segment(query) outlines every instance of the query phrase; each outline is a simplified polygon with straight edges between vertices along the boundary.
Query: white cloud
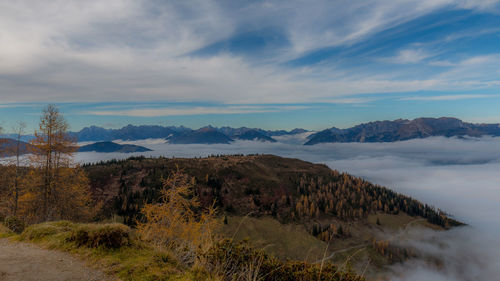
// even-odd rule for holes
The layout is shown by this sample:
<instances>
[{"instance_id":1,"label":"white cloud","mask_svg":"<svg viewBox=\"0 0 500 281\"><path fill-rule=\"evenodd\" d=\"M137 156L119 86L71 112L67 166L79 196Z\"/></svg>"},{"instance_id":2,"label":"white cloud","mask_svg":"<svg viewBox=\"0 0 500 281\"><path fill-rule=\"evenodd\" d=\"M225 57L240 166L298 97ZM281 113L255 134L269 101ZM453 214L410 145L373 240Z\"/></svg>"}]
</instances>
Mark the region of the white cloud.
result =
<instances>
[{"instance_id":1,"label":"white cloud","mask_svg":"<svg viewBox=\"0 0 500 281\"><path fill-rule=\"evenodd\" d=\"M424 51L420 49L403 49L405 50L400 50L396 56L386 59L388 61L394 63L402 64L413 63L418 63L424 60L433 56L435 56L434 55Z\"/></svg>"},{"instance_id":2,"label":"white cloud","mask_svg":"<svg viewBox=\"0 0 500 281\"><path fill-rule=\"evenodd\" d=\"M458 95L448 95L426 96L419 96L402 98L399 100L404 100L423 101L446 101L455 100L472 99L491 98L498 97L498 95L475 94L460 94Z\"/></svg>"},{"instance_id":3,"label":"white cloud","mask_svg":"<svg viewBox=\"0 0 500 281\"><path fill-rule=\"evenodd\" d=\"M429 90L449 90L482 88L497 85L498 64L487 59L465 62L445 74L423 79L398 79L399 74L389 71L384 75L367 70L348 75L343 69L311 68L284 68L273 63L261 64L239 56L223 54L212 57L187 57L183 55L212 43L229 37L240 29L258 30L268 28L280 29L289 39L291 45L279 52L274 62L279 63L327 46L346 46L362 40L378 32L443 8L464 8L484 10L494 4L490 0L488 5L473 1L456 2L447 0L435 1L369 1L365 2L339 1L321 1L313 5L302 1L254 2L248 4L214 1L162 1L160 5L151 1L114 0L110 1L4 1L0 3L0 94L1 102L41 102L150 101L154 100L173 101L207 101L225 103L297 103L324 100L350 101L352 94ZM407 50L400 53L402 61L416 62L429 56L424 52ZM483 67L490 71L488 82L479 74L473 75L460 69L473 64L479 69Z\"/></svg>"},{"instance_id":4,"label":"white cloud","mask_svg":"<svg viewBox=\"0 0 500 281\"><path fill-rule=\"evenodd\" d=\"M213 114L233 114L256 113L271 112L303 109L307 107L303 106L281 106L277 107L273 106L240 106L208 107L196 106L182 109L178 107L174 108L170 107L162 108L146 108L136 109L114 110L94 110L82 112L82 114L98 115L103 116L123 116L144 117L167 116L192 115Z\"/></svg>"}]
</instances>

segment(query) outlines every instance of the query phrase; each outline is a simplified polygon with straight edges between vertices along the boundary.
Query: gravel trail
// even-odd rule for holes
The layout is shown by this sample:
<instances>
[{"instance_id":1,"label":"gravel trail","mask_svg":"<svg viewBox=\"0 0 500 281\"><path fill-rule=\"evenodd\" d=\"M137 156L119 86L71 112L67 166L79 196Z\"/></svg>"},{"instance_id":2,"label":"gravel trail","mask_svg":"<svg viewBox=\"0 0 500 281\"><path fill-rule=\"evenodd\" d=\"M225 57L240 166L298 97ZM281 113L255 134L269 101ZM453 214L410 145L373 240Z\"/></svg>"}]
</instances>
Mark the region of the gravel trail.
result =
<instances>
[{"instance_id":1,"label":"gravel trail","mask_svg":"<svg viewBox=\"0 0 500 281\"><path fill-rule=\"evenodd\" d=\"M89 268L86 264L67 253L51 250L43 249L33 244L11 242L7 239L0 239L0 281L64 281L68 280L83 281L91 281L112 280L103 273L97 270Z\"/></svg>"}]
</instances>

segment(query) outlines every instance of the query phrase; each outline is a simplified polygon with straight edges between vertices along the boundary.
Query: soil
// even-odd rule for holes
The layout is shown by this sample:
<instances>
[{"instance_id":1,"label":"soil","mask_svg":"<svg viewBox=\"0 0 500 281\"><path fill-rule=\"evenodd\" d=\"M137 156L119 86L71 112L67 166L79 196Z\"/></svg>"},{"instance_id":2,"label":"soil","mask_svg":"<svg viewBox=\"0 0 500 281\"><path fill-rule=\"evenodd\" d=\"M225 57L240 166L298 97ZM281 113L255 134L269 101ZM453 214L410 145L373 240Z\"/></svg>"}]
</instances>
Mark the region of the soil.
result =
<instances>
[{"instance_id":1,"label":"soil","mask_svg":"<svg viewBox=\"0 0 500 281\"><path fill-rule=\"evenodd\" d=\"M93 280L97 281L106 280L113 280L102 272L88 267L83 261L77 259L69 254L52 250L43 249L35 245L23 243L12 242L7 239L0 239L0 281L64 281L68 280L83 281L88 281Z\"/></svg>"}]
</instances>

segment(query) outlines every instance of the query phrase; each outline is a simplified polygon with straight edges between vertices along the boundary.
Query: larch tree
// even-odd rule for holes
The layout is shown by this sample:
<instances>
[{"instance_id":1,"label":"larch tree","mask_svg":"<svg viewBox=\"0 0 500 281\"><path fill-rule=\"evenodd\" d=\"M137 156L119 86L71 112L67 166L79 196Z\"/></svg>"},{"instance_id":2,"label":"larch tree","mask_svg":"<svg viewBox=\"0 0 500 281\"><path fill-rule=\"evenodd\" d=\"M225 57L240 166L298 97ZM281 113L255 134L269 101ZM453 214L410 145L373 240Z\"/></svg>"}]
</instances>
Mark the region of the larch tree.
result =
<instances>
[{"instance_id":1,"label":"larch tree","mask_svg":"<svg viewBox=\"0 0 500 281\"><path fill-rule=\"evenodd\" d=\"M138 232L143 238L159 248L166 248L174 251L179 259L186 263L194 263L198 254L205 252L214 244L219 222L216 218L216 209L213 205L205 210L200 210L201 207L198 199L194 194L194 189L195 183L194 179L178 170L163 180L163 186L159 202L147 204L142 208L141 212L144 217L143 221L138 223Z\"/></svg>"},{"instance_id":2,"label":"larch tree","mask_svg":"<svg viewBox=\"0 0 500 281\"><path fill-rule=\"evenodd\" d=\"M32 184L31 192L25 195L27 216L36 221L44 221L62 219L82 220L90 214L89 210L90 200L89 182L84 172L73 161L73 155L77 148L76 141L68 132L68 124L55 105L48 105L42 112L38 130L35 131L35 137L31 142L33 152L31 161L34 166L34 170L30 177Z\"/></svg>"}]
</instances>

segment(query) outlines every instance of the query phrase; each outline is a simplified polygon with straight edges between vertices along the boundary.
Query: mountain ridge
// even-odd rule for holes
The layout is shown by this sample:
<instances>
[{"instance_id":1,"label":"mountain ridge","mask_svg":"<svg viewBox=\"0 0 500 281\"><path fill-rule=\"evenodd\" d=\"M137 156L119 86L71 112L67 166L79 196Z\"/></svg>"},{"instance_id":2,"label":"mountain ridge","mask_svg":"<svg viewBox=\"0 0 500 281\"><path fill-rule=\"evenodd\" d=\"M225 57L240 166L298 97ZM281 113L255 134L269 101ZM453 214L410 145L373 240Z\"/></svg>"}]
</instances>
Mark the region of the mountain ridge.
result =
<instances>
[{"instance_id":1,"label":"mountain ridge","mask_svg":"<svg viewBox=\"0 0 500 281\"><path fill-rule=\"evenodd\" d=\"M345 129L340 129L333 127L310 135L305 145L312 145L322 143L347 142L393 142L437 136L452 137L463 137L467 136L474 137L480 137L488 135L495 136L500 136L500 124L478 124L465 122L459 119L451 117L429 118L422 117L411 120L405 119L398 119L391 121L387 120L364 123Z\"/></svg>"},{"instance_id":2,"label":"mountain ridge","mask_svg":"<svg viewBox=\"0 0 500 281\"><path fill-rule=\"evenodd\" d=\"M163 138L171 143L182 144L201 144L230 143L237 139L248 140L254 140L272 142L276 142L273 136L291 135L299 133L308 132L307 130L297 128L290 131L282 130L266 130L258 128L252 128L244 127L234 128L226 126L218 128L210 125L196 129L192 129L182 126L171 126L147 125L135 126L130 124L119 129L108 129L96 126L86 127L77 132L71 132L71 135L80 141L102 141L125 140L140 140L152 138Z\"/></svg>"}]
</instances>

